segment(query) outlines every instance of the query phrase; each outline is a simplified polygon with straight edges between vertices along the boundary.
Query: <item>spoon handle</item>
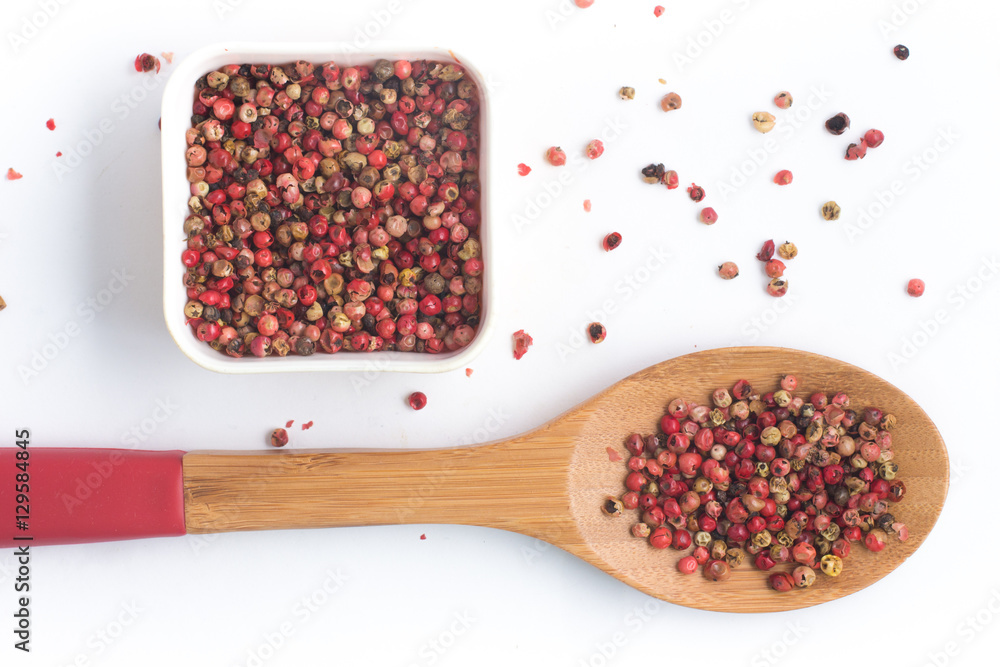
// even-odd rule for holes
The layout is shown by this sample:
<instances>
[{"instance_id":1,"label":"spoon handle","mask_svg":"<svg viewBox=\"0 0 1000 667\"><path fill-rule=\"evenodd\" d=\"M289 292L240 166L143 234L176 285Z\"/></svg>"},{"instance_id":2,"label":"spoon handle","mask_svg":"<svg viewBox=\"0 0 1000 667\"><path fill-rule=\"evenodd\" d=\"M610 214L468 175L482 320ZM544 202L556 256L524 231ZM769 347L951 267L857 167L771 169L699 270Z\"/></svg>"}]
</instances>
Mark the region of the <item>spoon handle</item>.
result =
<instances>
[{"instance_id":1,"label":"spoon handle","mask_svg":"<svg viewBox=\"0 0 1000 667\"><path fill-rule=\"evenodd\" d=\"M522 437L480 446L438 450L390 451L191 452L183 457L185 522L188 533L202 533L270 529L428 523L467 524L495 527L552 539L570 532L567 486L567 468L572 448L569 442Z\"/></svg>"}]
</instances>

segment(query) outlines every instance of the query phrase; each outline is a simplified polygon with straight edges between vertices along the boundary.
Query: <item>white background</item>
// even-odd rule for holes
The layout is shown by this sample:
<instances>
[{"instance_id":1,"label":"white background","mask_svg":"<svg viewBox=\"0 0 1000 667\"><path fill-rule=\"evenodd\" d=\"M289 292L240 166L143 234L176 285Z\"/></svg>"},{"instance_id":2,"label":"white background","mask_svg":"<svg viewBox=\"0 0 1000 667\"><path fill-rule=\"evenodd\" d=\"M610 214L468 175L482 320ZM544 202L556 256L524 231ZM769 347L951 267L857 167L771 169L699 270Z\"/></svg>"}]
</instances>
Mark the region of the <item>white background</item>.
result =
<instances>
[{"instance_id":1,"label":"white background","mask_svg":"<svg viewBox=\"0 0 1000 667\"><path fill-rule=\"evenodd\" d=\"M430 447L510 436L539 425L615 381L658 361L705 348L757 344L797 347L846 360L882 376L913 396L934 419L950 448L952 487L938 526L911 560L873 587L817 608L783 614L728 616L658 603L565 553L525 537L487 529L426 525L192 537L35 550L33 557L33 651L28 657L12 649L12 554L0 553L0 653L3 665L387 665L712 663L754 665L892 660L893 664L983 664L1000 649L1000 575L997 571L995 403L998 313L996 193L998 140L995 31L1000 5L988 2L665 1L666 14L655 20L652 2L598 2L586 11L556 0L492 2L159 2L65 1L47 19L39 2L15 0L0 9L3 102L0 106L0 168L15 167L25 178L0 184L0 292L10 305L0 316L0 446L11 446L15 428L31 428L33 446L124 446L129 429L139 429L145 449L262 448L269 430L295 418L291 447ZM379 39L418 42L462 51L493 81L495 224L500 296L496 335L468 379L462 370L436 376L357 374L225 377L199 368L183 356L167 334L161 313L159 101L169 64L150 93L131 63L139 52L185 54L220 39L366 43L364 26ZM684 193L641 183L637 170L655 160L704 186L721 220L705 228ZM753 254L767 237L799 244L781 313ZM135 278L90 322L79 310L122 269ZM885 131L886 142L860 163L842 160L844 147L871 126ZM18 372L70 322L81 331L33 376ZM114 128L67 174L54 170L91 135L105 118ZM567 149L569 184L549 198L560 171L543 164L543 150L554 143ZM610 334L600 347L574 342L608 299L616 310L600 315ZM596 163L575 160L590 138L621 128ZM522 361L513 361L509 335L524 327L536 341ZM757 109L774 112L781 125L765 138L748 121ZM839 110L852 116L852 130L833 138L821 123ZM669 90L682 94L683 109L664 115L657 102ZM839 222L822 221L818 206L833 198L844 208ZM742 275L725 283L713 271L725 259L738 262ZM403 398L416 389L430 397L426 410L412 413ZM612 229L624 234L623 246L606 255L599 240ZM923 277L928 291L918 300L904 293L908 278ZM770 101L780 90L792 91L796 104L785 113ZM794 183L781 189L770 180L783 167L794 171ZM334 595L320 594L331 573L347 577ZM644 270L657 248L672 255L668 262ZM901 63L890 52L901 41L913 54ZM622 84L636 87L635 101L617 99ZM159 401L172 407L166 420L152 420ZM516 175L519 161L534 167L528 178ZM323 600L306 614L301 599Z\"/></svg>"}]
</instances>

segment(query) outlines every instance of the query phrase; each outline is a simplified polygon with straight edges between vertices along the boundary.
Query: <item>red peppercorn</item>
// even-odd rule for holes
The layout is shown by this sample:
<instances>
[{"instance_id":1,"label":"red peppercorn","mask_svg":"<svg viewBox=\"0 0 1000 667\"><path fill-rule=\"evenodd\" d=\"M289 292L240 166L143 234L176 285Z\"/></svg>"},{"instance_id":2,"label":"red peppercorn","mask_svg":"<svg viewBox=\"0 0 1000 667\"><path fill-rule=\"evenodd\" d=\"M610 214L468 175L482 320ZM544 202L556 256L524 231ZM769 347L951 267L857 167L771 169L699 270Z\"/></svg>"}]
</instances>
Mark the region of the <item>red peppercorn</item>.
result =
<instances>
[{"instance_id":1,"label":"red peppercorn","mask_svg":"<svg viewBox=\"0 0 1000 667\"><path fill-rule=\"evenodd\" d=\"M618 247L622 241L622 235L616 232L611 232L603 239L602 246L605 251L611 251Z\"/></svg>"},{"instance_id":2,"label":"red peppercorn","mask_svg":"<svg viewBox=\"0 0 1000 667\"><path fill-rule=\"evenodd\" d=\"M769 575L768 582L772 589L779 592L788 592L792 590L796 587L793 578L789 573L784 572L780 572Z\"/></svg>"},{"instance_id":3,"label":"red peppercorn","mask_svg":"<svg viewBox=\"0 0 1000 667\"><path fill-rule=\"evenodd\" d=\"M649 536L649 542L654 548L661 549L665 549L670 546L673 540L673 536L668 528L664 526L661 526L654 529Z\"/></svg>"},{"instance_id":4,"label":"red peppercorn","mask_svg":"<svg viewBox=\"0 0 1000 667\"><path fill-rule=\"evenodd\" d=\"M410 394L408 398L408 405L414 410L421 410L427 405L427 396L422 392L417 391Z\"/></svg>"},{"instance_id":5,"label":"red peppercorn","mask_svg":"<svg viewBox=\"0 0 1000 667\"><path fill-rule=\"evenodd\" d=\"M149 72L154 70L158 73L160 70L160 62L158 58L147 53L142 53L137 56L135 60L134 67L137 72Z\"/></svg>"},{"instance_id":6,"label":"red peppercorn","mask_svg":"<svg viewBox=\"0 0 1000 667\"><path fill-rule=\"evenodd\" d=\"M699 202L703 200L706 195L705 191L702 187L692 183L690 187L687 190L688 194L692 201Z\"/></svg>"},{"instance_id":7,"label":"red peppercorn","mask_svg":"<svg viewBox=\"0 0 1000 667\"><path fill-rule=\"evenodd\" d=\"M785 265L780 259L770 259L765 266L765 273L770 278L777 278L783 275L785 269Z\"/></svg>"},{"instance_id":8,"label":"red peppercorn","mask_svg":"<svg viewBox=\"0 0 1000 667\"><path fill-rule=\"evenodd\" d=\"M517 360L521 359L533 343L533 338L522 329L513 334L514 352L514 358Z\"/></svg>"},{"instance_id":9,"label":"red peppercorn","mask_svg":"<svg viewBox=\"0 0 1000 667\"><path fill-rule=\"evenodd\" d=\"M876 148L882 144L884 140L884 134L880 131L876 129L871 129L866 132L864 136L864 143L870 148Z\"/></svg>"},{"instance_id":10,"label":"red peppercorn","mask_svg":"<svg viewBox=\"0 0 1000 667\"><path fill-rule=\"evenodd\" d=\"M699 564L694 556L685 556L678 561L677 568L680 573L685 574L692 574L696 572Z\"/></svg>"},{"instance_id":11,"label":"red peppercorn","mask_svg":"<svg viewBox=\"0 0 1000 667\"><path fill-rule=\"evenodd\" d=\"M861 159L865 157L867 149L867 144L863 138L859 143L851 143L848 147L844 158L851 161Z\"/></svg>"},{"instance_id":12,"label":"red peppercorn","mask_svg":"<svg viewBox=\"0 0 1000 667\"><path fill-rule=\"evenodd\" d=\"M724 560L709 560L703 568L704 576L711 581L715 582L728 580L732 574L729 566Z\"/></svg>"},{"instance_id":13,"label":"red peppercorn","mask_svg":"<svg viewBox=\"0 0 1000 667\"><path fill-rule=\"evenodd\" d=\"M665 13L665 9L662 5L657 5L654 9L654 16L658 18L663 15L664 11Z\"/></svg>"},{"instance_id":14,"label":"red peppercorn","mask_svg":"<svg viewBox=\"0 0 1000 667\"><path fill-rule=\"evenodd\" d=\"M269 438L269 443L274 447L282 447L289 443L289 437L285 428L277 428L272 431Z\"/></svg>"},{"instance_id":15,"label":"red peppercorn","mask_svg":"<svg viewBox=\"0 0 1000 667\"><path fill-rule=\"evenodd\" d=\"M763 245L761 249L756 256L757 259L763 262L767 262L772 259L775 251L775 245L773 240L768 240Z\"/></svg>"},{"instance_id":16,"label":"red peppercorn","mask_svg":"<svg viewBox=\"0 0 1000 667\"><path fill-rule=\"evenodd\" d=\"M792 171L787 170L782 170L777 172L773 180L775 184L782 185L786 185L791 183L793 179Z\"/></svg>"},{"instance_id":17,"label":"red peppercorn","mask_svg":"<svg viewBox=\"0 0 1000 667\"><path fill-rule=\"evenodd\" d=\"M518 173L520 176L524 176L528 175L531 171L531 167L521 162L518 166Z\"/></svg>"},{"instance_id":18,"label":"red peppercorn","mask_svg":"<svg viewBox=\"0 0 1000 667\"><path fill-rule=\"evenodd\" d=\"M925 284L923 280L914 278L909 281L907 285L907 292L910 296L917 297L922 296L925 290Z\"/></svg>"}]
</instances>

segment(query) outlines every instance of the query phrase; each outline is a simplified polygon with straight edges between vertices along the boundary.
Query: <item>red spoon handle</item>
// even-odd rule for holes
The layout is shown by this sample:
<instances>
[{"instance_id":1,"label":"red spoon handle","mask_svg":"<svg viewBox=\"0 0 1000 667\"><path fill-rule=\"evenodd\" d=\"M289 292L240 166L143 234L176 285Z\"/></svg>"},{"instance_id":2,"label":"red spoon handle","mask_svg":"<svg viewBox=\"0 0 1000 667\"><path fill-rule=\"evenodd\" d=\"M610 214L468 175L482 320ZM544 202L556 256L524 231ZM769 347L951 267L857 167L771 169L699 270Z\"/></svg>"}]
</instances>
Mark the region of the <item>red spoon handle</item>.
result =
<instances>
[{"instance_id":1,"label":"red spoon handle","mask_svg":"<svg viewBox=\"0 0 1000 667\"><path fill-rule=\"evenodd\" d=\"M156 452L113 449L37 448L28 449L0 448L0 546L87 543L185 534L182 463L183 451Z\"/></svg>"}]
</instances>

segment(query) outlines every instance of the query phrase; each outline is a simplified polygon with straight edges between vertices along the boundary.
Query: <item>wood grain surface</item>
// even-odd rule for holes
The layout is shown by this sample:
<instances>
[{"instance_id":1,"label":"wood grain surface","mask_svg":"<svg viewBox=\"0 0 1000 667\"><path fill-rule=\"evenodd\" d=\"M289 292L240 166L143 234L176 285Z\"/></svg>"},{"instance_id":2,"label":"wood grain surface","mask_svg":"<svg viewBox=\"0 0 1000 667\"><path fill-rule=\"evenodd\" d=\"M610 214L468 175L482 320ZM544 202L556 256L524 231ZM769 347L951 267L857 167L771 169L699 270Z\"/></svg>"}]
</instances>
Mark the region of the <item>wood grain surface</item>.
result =
<instances>
[{"instance_id":1,"label":"wood grain surface","mask_svg":"<svg viewBox=\"0 0 1000 667\"><path fill-rule=\"evenodd\" d=\"M521 436L476 447L414 451L331 451L191 452L184 457L186 526L189 533L416 523L467 524L499 528L537 537L564 549L647 594L677 604L714 611L755 612L788 610L819 604L862 589L890 573L920 546L939 516L948 489L948 460L944 442L930 418L911 398L879 377L843 362L810 353L780 348L745 347L703 351L664 362L631 376L542 427ZM768 589L766 575L747 562L727 582L711 583L698 574L682 575L675 569L682 552L656 549L629 534L635 513L618 518L606 517L599 508L606 495L622 495L625 461L611 462L606 448L612 446L627 460L624 439L630 432L654 433L669 401L679 397L707 404L712 390L746 379L762 392L775 389L781 376L790 373L800 378L796 395L807 396L816 391L849 393L853 409L873 405L899 417L893 436L893 448L908 495L890 510L910 528L909 541L901 542L892 537L885 551L875 555L856 542L839 578L819 576L813 588L780 594Z\"/></svg>"}]
</instances>

